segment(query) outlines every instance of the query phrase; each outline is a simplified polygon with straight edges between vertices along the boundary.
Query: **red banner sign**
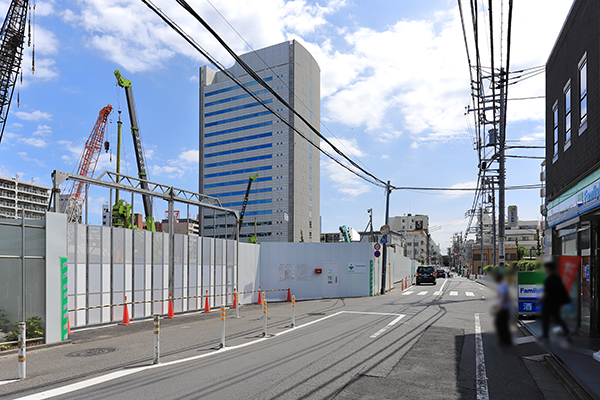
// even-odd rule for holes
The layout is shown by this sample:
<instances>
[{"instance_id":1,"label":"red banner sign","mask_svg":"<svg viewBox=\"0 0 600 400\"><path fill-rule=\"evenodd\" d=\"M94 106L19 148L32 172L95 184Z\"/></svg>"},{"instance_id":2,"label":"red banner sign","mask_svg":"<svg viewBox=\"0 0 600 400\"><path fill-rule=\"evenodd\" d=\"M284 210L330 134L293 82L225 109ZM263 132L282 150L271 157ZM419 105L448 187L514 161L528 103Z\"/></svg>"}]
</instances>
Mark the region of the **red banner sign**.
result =
<instances>
[{"instance_id":1,"label":"red banner sign","mask_svg":"<svg viewBox=\"0 0 600 400\"><path fill-rule=\"evenodd\" d=\"M558 258L559 274L568 293L570 293L571 289L576 277L581 264L582 256L559 256Z\"/></svg>"}]
</instances>

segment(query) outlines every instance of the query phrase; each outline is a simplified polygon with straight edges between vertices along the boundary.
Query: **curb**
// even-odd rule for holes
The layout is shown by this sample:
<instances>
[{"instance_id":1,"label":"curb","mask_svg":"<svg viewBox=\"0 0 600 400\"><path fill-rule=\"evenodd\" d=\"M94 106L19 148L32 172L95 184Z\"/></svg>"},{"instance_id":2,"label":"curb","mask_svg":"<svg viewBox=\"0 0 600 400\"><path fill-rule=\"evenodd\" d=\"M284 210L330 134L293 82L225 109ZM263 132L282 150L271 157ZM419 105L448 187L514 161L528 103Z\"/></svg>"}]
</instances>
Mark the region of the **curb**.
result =
<instances>
[{"instance_id":1,"label":"curb","mask_svg":"<svg viewBox=\"0 0 600 400\"><path fill-rule=\"evenodd\" d=\"M561 383L573 397L573 398L583 400L600 400L600 398L594 394L584 383L580 381L567 365L565 365L559 357L550 351L551 356L546 356L545 358L546 364L553 374ZM528 332L530 336L534 336L532 331L527 326L519 321L519 325L523 331Z\"/></svg>"},{"instance_id":2,"label":"curb","mask_svg":"<svg viewBox=\"0 0 600 400\"><path fill-rule=\"evenodd\" d=\"M27 347L26 350L27 352L32 351L55 347L73 343L71 339L67 339L69 340L64 341L47 344L43 344ZM19 349L12 349L10 350L1 351L0 354L0 358L2 358L6 356L13 355L18 353Z\"/></svg>"},{"instance_id":3,"label":"curb","mask_svg":"<svg viewBox=\"0 0 600 400\"><path fill-rule=\"evenodd\" d=\"M563 365L562 365L556 360L554 355L550 356L546 356L545 359L547 366L553 374L562 384L565 388L571 395L574 399L583 400L590 400L594 399L571 375Z\"/></svg>"}]
</instances>

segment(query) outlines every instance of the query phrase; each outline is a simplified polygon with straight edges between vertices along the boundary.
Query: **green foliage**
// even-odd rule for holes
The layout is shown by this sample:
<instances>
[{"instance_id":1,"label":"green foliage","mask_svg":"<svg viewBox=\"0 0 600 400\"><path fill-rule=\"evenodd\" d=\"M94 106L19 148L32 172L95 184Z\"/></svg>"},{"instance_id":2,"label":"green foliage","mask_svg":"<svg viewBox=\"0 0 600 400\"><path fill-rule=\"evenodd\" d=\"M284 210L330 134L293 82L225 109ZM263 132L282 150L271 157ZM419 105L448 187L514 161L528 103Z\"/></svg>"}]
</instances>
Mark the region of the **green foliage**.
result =
<instances>
[{"instance_id":1,"label":"green foliage","mask_svg":"<svg viewBox=\"0 0 600 400\"><path fill-rule=\"evenodd\" d=\"M300 243L304 243L304 241L303 230L300 230Z\"/></svg>"},{"instance_id":2,"label":"green foliage","mask_svg":"<svg viewBox=\"0 0 600 400\"><path fill-rule=\"evenodd\" d=\"M252 236L247 239L247 243L256 244L257 244L257 238L254 236Z\"/></svg>"},{"instance_id":3,"label":"green foliage","mask_svg":"<svg viewBox=\"0 0 600 400\"><path fill-rule=\"evenodd\" d=\"M26 338L36 338L43 337L44 333L43 322L41 318L36 316L32 316L26 320ZM8 334L4 340L5 341L9 342L18 340L18 327L12 331ZM0 348L5 349L14 345L4 345L0 347Z\"/></svg>"},{"instance_id":4,"label":"green foliage","mask_svg":"<svg viewBox=\"0 0 600 400\"><path fill-rule=\"evenodd\" d=\"M519 245L519 241L517 237L516 239L516 243L517 251L517 260L522 260L527 250L524 246Z\"/></svg>"},{"instance_id":5,"label":"green foliage","mask_svg":"<svg viewBox=\"0 0 600 400\"><path fill-rule=\"evenodd\" d=\"M515 272L520 271L531 271L540 270L542 266L542 264L540 260L532 260L534 261L526 260L522 260L515 262L507 267L511 269L511 270Z\"/></svg>"},{"instance_id":6,"label":"green foliage","mask_svg":"<svg viewBox=\"0 0 600 400\"><path fill-rule=\"evenodd\" d=\"M540 232L539 228L536 228L536 243L537 241L536 247L536 251L537 257L540 257L542 254L542 249L540 237Z\"/></svg>"}]
</instances>

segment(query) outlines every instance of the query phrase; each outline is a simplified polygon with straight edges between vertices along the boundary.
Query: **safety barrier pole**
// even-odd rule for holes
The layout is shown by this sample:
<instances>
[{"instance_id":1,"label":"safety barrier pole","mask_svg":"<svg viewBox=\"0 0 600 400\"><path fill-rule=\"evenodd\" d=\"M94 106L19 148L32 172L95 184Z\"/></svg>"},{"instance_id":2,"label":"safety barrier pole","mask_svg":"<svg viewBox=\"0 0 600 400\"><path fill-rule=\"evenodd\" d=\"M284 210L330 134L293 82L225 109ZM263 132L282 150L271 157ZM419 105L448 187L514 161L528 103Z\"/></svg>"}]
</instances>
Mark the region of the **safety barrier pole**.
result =
<instances>
[{"instance_id":1,"label":"safety barrier pole","mask_svg":"<svg viewBox=\"0 0 600 400\"><path fill-rule=\"evenodd\" d=\"M240 306L238 293L236 291L235 295L236 303L236 318L240 318L239 312L239 308Z\"/></svg>"},{"instance_id":2,"label":"safety barrier pole","mask_svg":"<svg viewBox=\"0 0 600 400\"><path fill-rule=\"evenodd\" d=\"M226 317L225 307L223 306L221 306L221 339L220 348L224 348L225 346L225 315Z\"/></svg>"},{"instance_id":3,"label":"safety barrier pole","mask_svg":"<svg viewBox=\"0 0 600 400\"><path fill-rule=\"evenodd\" d=\"M292 298L292 320L291 327L294 328L295 326L295 295L293 295Z\"/></svg>"},{"instance_id":4,"label":"safety barrier pole","mask_svg":"<svg viewBox=\"0 0 600 400\"><path fill-rule=\"evenodd\" d=\"M154 335L154 364L159 364L160 362L160 315L158 314L154 314L154 327L153 331Z\"/></svg>"},{"instance_id":5,"label":"safety barrier pole","mask_svg":"<svg viewBox=\"0 0 600 400\"><path fill-rule=\"evenodd\" d=\"M264 338L267 334L267 304L265 296L265 295L264 291L262 294L263 312L263 331L262 335Z\"/></svg>"},{"instance_id":6,"label":"safety barrier pole","mask_svg":"<svg viewBox=\"0 0 600 400\"><path fill-rule=\"evenodd\" d=\"M18 337L18 342L19 346L18 353L18 378L22 379L26 378L26 326L25 322L19 322L18 327L19 334Z\"/></svg>"}]
</instances>

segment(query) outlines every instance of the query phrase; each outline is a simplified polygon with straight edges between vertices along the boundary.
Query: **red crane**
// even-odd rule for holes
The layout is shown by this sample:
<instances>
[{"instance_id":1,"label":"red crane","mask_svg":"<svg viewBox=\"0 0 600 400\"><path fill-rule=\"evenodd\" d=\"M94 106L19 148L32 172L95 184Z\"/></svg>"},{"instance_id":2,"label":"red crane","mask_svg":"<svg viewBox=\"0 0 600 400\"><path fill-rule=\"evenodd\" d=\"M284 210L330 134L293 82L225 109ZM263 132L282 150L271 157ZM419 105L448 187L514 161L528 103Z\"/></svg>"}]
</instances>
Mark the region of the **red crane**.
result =
<instances>
[{"instance_id":1,"label":"red crane","mask_svg":"<svg viewBox=\"0 0 600 400\"><path fill-rule=\"evenodd\" d=\"M98 158L103 147L104 138L104 134L108 117L114 108L109 104L101 110L95 125L87 141L81 157L76 174L92 178L97 164ZM84 200L84 195L85 183L73 181L73 184L70 190L67 207L65 212L68 216L68 222L78 222L81 214L81 205Z\"/></svg>"}]
</instances>

